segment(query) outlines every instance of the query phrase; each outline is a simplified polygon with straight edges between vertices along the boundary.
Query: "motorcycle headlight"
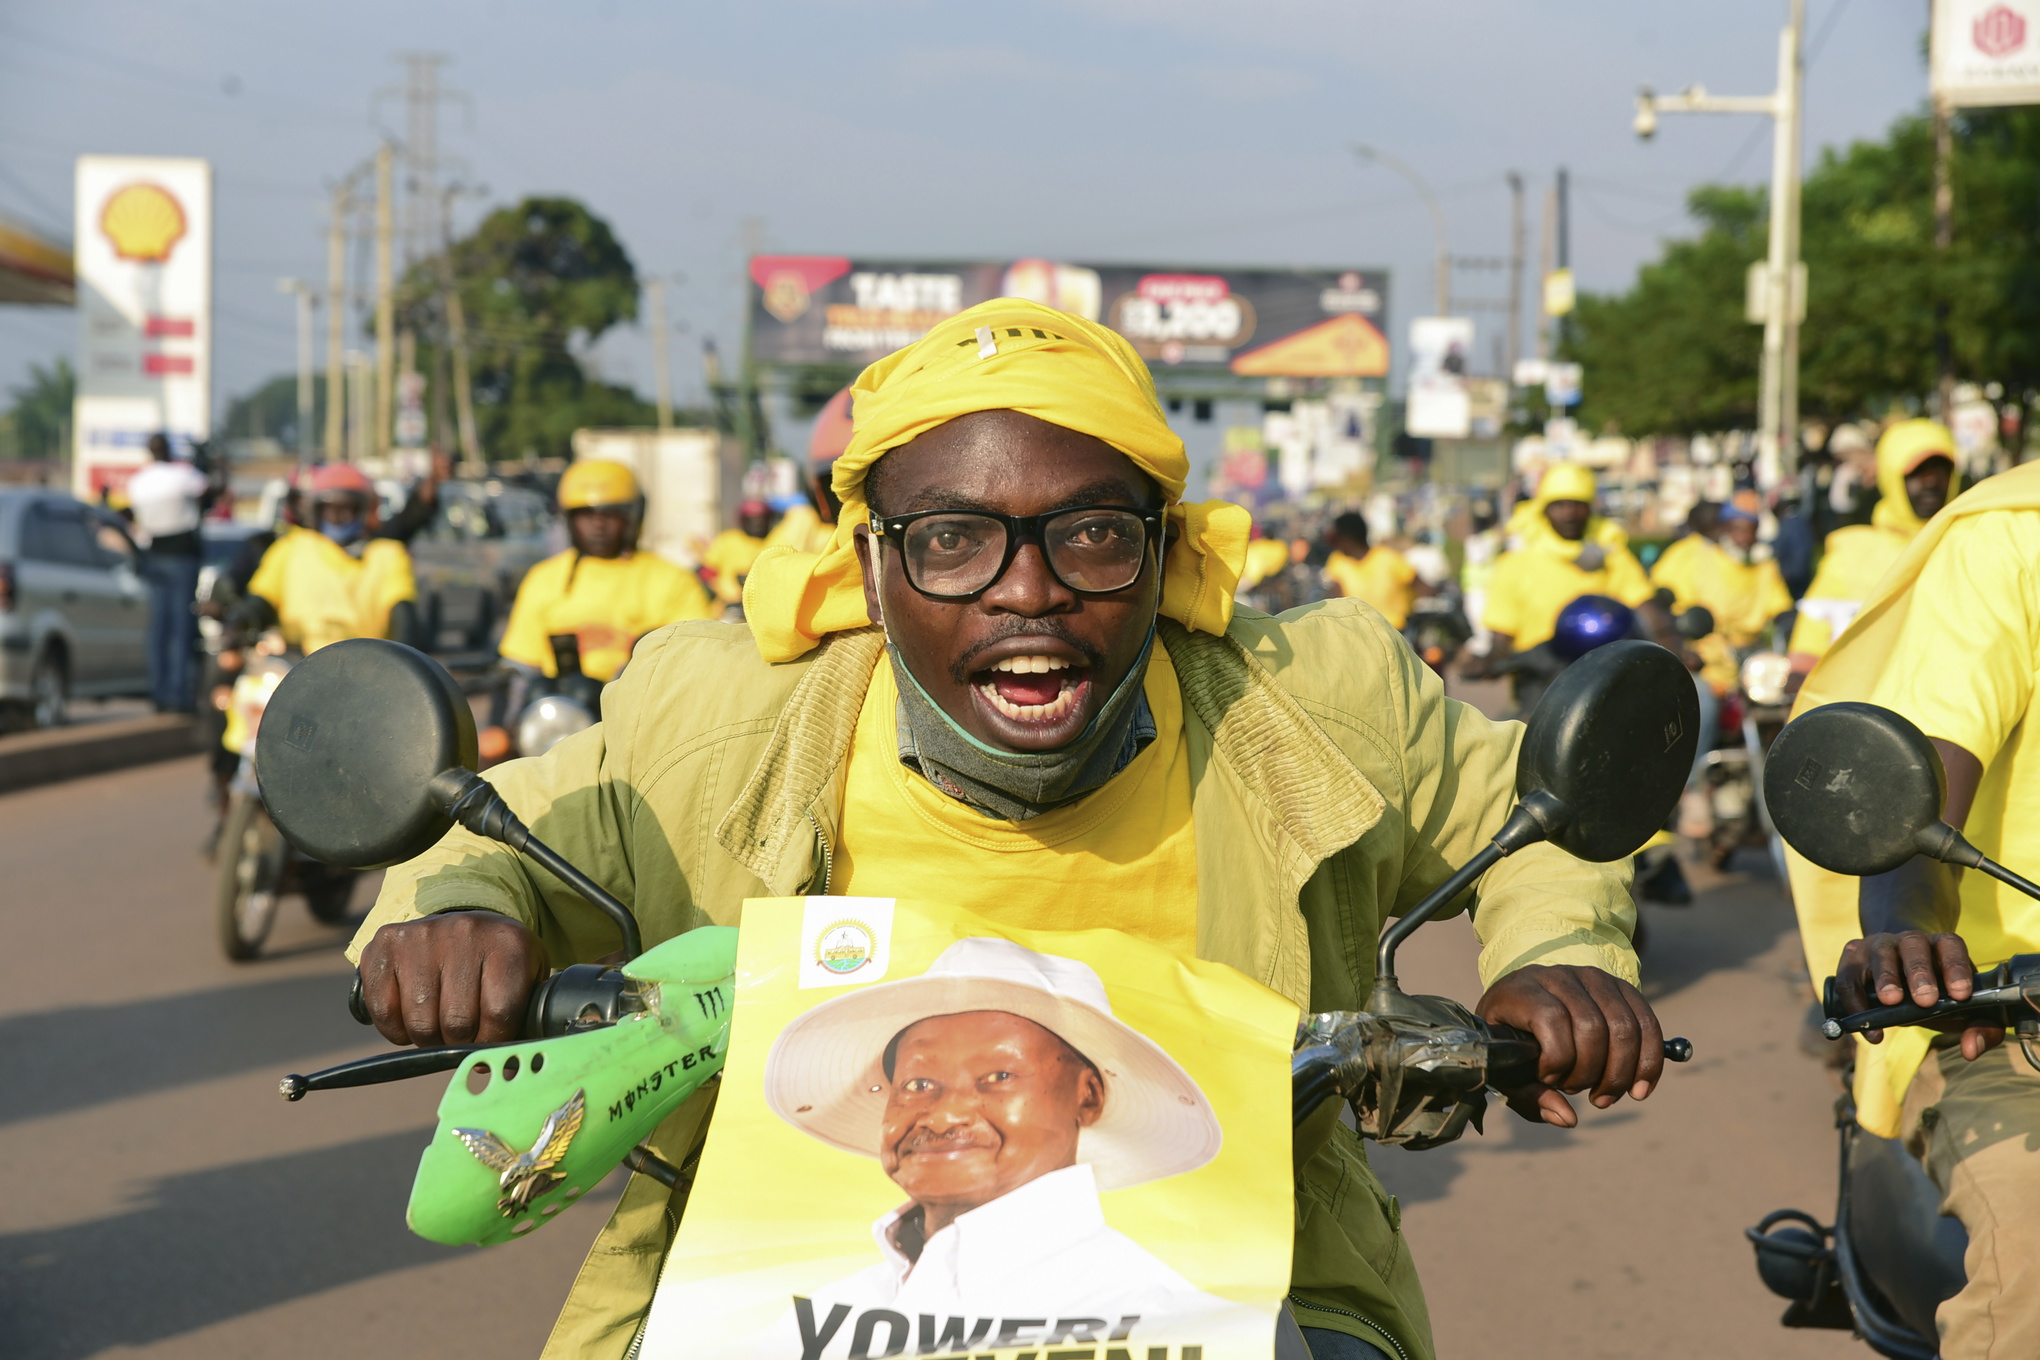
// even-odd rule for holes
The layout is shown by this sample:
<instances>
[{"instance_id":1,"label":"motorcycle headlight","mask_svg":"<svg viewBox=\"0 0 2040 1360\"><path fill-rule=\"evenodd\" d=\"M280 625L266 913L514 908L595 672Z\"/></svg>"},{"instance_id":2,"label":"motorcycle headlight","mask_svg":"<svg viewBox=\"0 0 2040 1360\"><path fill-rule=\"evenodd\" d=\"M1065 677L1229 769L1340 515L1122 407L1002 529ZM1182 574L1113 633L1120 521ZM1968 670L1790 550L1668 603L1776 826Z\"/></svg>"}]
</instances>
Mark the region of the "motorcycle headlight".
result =
<instances>
[{"instance_id":1,"label":"motorcycle headlight","mask_svg":"<svg viewBox=\"0 0 2040 1360\"><path fill-rule=\"evenodd\" d=\"M1750 703L1759 706L1773 706L1785 704L1787 697L1787 689L1792 671L1790 659L1784 655L1772 652L1760 652L1750 656L1744 663L1741 670L1741 683Z\"/></svg>"},{"instance_id":2,"label":"motorcycle headlight","mask_svg":"<svg viewBox=\"0 0 2040 1360\"><path fill-rule=\"evenodd\" d=\"M542 698L528 706L518 722L516 734L519 754L528 757L542 755L563 739L594 725L596 718L585 706L569 698L555 695Z\"/></svg>"}]
</instances>

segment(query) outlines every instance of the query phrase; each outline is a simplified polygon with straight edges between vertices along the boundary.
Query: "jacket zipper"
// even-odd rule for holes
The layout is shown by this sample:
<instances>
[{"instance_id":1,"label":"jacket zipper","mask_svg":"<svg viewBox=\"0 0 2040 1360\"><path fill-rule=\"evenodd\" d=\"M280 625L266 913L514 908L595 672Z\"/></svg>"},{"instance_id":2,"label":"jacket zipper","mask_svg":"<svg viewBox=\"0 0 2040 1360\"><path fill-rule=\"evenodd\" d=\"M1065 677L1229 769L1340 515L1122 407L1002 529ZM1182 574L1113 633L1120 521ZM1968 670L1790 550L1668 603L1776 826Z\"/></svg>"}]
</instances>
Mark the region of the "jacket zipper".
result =
<instances>
[{"instance_id":1,"label":"jacket zipper","mask_svg":"<svg viewBox=\"0 0 2040 1360\"><path fill-rule=\"evenodd\" d=\"M1348 1318L1365 1326L1385 1340L1400 1360L1409 1360L1409 1355L1395 1338L1378 1324L1363 1316L1348 1310L1305 1300L1293 1292L1288 1297L1290 1303L1294 1306Z\"/></svg>"},{"instance_id":2,"label":"jacket zipper","mask_svg":"<svg viewBox=\"0 0 2040 1360\"><path fill-rule=\"evenodd\" d=\"M817 816L810 810L807 817L822 847L823 865L821 884L821 895L829 895L833 869L833 850L830 842L820 825Z\"/></svg>"},{"instance_id":3,"label":"jacket zipper","mask_svg":"<svg viewBox=\"0 0 2040 1360\"><path fill-rule=\"evenodd\" d=\"M623 1360L639 1360L640 1355L649 1318L649 1307L645 1316L641 1319L630 1344L623 1356ZM669 1202L665 1211L670 1226L668 1252L670 1250L673 1237L677 1235L678 1221L674 1216ZM698 1164L699 1154L698 1150L694 1158L683 1165L683 1173Z\"/></svg>"}]
</instances>

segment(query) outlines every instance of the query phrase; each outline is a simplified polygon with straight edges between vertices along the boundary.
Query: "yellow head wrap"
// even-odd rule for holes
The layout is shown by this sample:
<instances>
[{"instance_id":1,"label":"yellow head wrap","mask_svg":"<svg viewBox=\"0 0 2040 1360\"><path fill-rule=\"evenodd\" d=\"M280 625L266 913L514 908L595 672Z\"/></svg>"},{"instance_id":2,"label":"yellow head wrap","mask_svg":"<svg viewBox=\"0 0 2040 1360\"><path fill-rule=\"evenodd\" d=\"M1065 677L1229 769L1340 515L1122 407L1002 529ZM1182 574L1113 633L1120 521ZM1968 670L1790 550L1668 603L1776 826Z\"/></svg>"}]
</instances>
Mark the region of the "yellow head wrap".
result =
<instances>
[{"instance_id":1,"label":"yellow head wrap","mask_svg":"<svg viewBox=\"0 0 2040 1360\"><path fill-rule=\"evenodd\" d=\"M1876 446L1877 474L1880 498L1871 515L1875 526L1910 536L1919 532L1925 522L1913 510L1904 485L1905 478L1931 457L1942 457L1957 465L1954 440L1948 427L1932 419L1916 418L1899 422L1884 432ZM1959 464L1951 473L1947 499L1952 502L1961 490Z\"/></svg>"},{"instance_id":2,"label":"yellow head wrap","mask_svg":"<svg viewBox=\"0 0 2040 1360\"><path fill-rule=\"evenodd\" d=\"M1227 502L1181 503L1189 469L1183 444L1166 423L1147 367L1126 341L1108 327L1029 301L999 297L944 320L918 341L868 366L852 387L853 437L833 468L832 485L845 506L828 546L818 554L777 547L760 555L747 580L743 607L760 651L769 662L793 660L814 647L824 635L868 624L852 530L869 519L863 489L868 470L882 455L956 417L978 411L1010 409L1098 438L1120 452L1162 487L1175 537L1165 560L1161 612L1191 629L1221 634L1228 625L1252 520L1245 509Z\"/></svg>"}]
</instances>

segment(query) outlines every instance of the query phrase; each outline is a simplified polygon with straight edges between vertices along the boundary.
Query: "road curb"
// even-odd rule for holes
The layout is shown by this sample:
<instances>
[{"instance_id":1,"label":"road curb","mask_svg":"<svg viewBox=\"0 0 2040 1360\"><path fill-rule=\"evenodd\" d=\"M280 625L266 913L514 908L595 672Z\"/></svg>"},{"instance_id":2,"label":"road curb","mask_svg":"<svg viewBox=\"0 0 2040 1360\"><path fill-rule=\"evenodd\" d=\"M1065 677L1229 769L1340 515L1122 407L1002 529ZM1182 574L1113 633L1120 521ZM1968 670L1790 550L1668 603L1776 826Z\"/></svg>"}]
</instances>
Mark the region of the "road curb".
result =
<instances>
[{"instance_id":1,"label":"road curb","mask_svg":"<svg viewBox=\"0 0 2040 1360\"><path fill-rule=\"evenodd\" d=\"M0 739L0 792L9 792L88 775L189 755L202 750L201 729L195 719L184 715L164 714L24 734Z\"/></svg>"}]
</instances>

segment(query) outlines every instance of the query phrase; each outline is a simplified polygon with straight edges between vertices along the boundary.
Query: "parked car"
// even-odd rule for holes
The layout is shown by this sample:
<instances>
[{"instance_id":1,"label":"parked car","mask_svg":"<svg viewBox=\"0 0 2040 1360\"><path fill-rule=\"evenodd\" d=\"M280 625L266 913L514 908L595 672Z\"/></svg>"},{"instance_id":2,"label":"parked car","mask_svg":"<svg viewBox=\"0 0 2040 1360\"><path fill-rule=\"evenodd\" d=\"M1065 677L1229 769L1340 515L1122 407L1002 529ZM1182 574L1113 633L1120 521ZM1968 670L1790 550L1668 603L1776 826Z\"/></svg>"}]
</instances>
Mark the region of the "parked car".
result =
<instances>
[{"instance_id":1,"label":"parked car","mask_svg":"<svg viewBox=\"0 0 2040 1360\"><path fill-rule=\"evenodd\" d=\"M447 482L439 485L437 513L410 543L418 585L420 617L432 651L478 651L492 648L498 621L505 618L526 570L565 545L564 533L556 533L548 499L535 491L493 480L485 482Z\"/></svg>"},{"instance_id":2,"label":"parked car","mask_svg":"<svg viewBox=\"0 0 2040 1360\"><path fill-rule=\"evenodd\" d=\"M139 552L116 516L61 493L39 490L0 490L0 704L8 720L49 728L63 722L70 697L146 696L150 692L147 659L148 595Z\"/></svg>"}]
</instances>

